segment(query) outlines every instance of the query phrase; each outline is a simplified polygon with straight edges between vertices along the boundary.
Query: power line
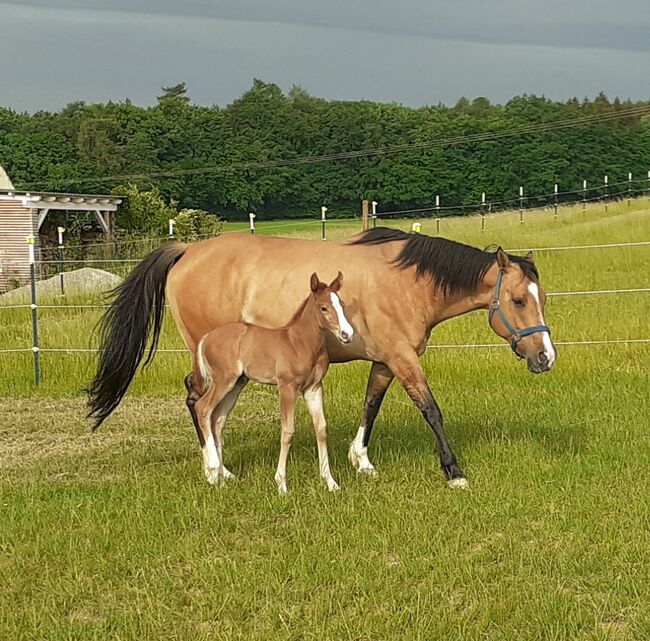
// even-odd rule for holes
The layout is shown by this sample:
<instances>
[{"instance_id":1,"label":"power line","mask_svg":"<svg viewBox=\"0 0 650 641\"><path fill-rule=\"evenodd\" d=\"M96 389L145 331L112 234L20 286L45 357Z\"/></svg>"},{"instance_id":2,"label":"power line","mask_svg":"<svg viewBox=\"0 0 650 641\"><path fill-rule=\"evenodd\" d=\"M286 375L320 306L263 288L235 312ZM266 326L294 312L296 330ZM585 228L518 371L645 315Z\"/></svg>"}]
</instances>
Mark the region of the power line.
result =
<instances>
[{"instance_id":1,"label":"power line","mask_svg":"<svg viewBox=\"0 0 650 641\"><path fill-rule=\"evenodd\" d=\"M650 115L650 107L642 106L607 114L597 114L575 119L566 119L553 122L532 124L506 130L463 135L426 141L419 143L407 143L369 149L277 160L243 162L224 165L133 174L125 174L100 177L85 177L54 180L46 182L30 183L29 187L36 188L46 185L64 185L85 182L109 182L202 175L244 170L277 168L377 156L383 156L412 151L477 142L486 142L521 135L541 133L594 124L610 122L625 118Z\"/></svg>"}]
</instances>

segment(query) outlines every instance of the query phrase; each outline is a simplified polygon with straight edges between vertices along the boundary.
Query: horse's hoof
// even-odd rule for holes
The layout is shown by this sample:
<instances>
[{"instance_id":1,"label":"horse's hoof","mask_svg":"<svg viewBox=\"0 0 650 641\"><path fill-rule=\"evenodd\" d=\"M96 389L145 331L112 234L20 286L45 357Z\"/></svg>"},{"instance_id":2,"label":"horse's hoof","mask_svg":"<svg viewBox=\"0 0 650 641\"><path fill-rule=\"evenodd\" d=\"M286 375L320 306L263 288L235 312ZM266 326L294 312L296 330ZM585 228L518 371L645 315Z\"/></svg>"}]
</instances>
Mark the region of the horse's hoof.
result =
<instances>
[{"instance_id":1,"label":"horse's hoof","mask_svg":"<svg viewBox=\"0 0 650 641\"><path fill-rule=\"evenodd\" d=\"M333 480L331 480L331 481L327 483L329 492L333 492L340 491L340 486Z\"/></svg>"},{"instance_id":2,"label":"horse's hoof","mask_svg":"<svg viewBox=\"0 0 650 641\"><path fill-rule=\"evenodd\" d=\"M349 450L348 451L348 459L351 465L356 469L358 468L359 462L359 458L354 448L354 446L350 446Z\"/></svg>"},{"instance_id":3,"label":"horse's hoof","mask_svg":"<svg viewBox=\"0 0 650 641\"><path fill-rule=\"evenodd\" d=\"M463 477L459 477L448 480L448 487L455 489L467 489L469 486L467 479Z\"/></svg>"},{"instance_id":4,"label":"horse's hoof","mask_svg":"<svg viewBox=\"0 0 650 641\"><path fill-rule=\"evenodd\" d=\"M375 468L372 464L368 464L367 466L360 467L357 469L357 473L373 477L377 476L377 472Z\"/></svg>"},{"instance_id":5,"label":"horse's hoof","mask_svg":"<svg viewBox=\"0 0 650 641\"><path fill-rule=\"evenodd\" d=\"M206 479L209 484L214 486L219 485L221 478L221 474L219 469L211 468L205 470Z\"/></svg>"},{"instance_id":6,"label":"horse's hoof","mask_svg":"<svg viewBox=\"0 0 650 641\"><path fill-rule=\"evenodd\" d=\"M224 467L223 469L222 476L223 474L223 479L227 481L232 480L236 480L237 477L231 472L228 469Z\"/></svg>"}]
</instances>

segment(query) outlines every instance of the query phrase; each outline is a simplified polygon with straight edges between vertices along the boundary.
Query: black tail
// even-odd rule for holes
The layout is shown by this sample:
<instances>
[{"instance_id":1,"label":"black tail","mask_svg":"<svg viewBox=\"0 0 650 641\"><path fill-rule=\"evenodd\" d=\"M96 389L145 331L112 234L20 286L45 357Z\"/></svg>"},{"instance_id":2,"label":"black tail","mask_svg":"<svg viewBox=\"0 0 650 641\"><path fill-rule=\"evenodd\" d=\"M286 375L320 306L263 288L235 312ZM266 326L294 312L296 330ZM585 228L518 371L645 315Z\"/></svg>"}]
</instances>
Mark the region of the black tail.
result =
<instances>
[{"instance_id":1,"label":"black tail","mask_svg":"<svg viewBox=\"0 0 650 641\"><path fill-rule=\"evenodd\" d=\"M173 243L156 250L139 263L135 268L112 292L113 301L98 325L100 341L98 369L89 390L88 417L95 421L92 429L96 430L122 400L144 354L153 323L153 333L145 366L154 356L160 334L164 310L166 281L169 271L187 249L184 245Z\"/></svg>"}]
</instances>

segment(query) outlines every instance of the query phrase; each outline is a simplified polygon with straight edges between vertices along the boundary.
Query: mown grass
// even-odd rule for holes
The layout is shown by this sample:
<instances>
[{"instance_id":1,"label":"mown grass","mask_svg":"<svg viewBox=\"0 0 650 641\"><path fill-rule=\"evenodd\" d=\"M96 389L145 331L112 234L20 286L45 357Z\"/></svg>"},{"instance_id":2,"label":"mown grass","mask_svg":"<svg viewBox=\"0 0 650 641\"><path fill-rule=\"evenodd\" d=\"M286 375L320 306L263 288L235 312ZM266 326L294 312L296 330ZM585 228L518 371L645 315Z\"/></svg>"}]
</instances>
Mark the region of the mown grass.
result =
<instances>
[{"instance_id":1,"label":"mown grass","mask_svg":"<svg viewBox=\"0 0 650 641\"><path fill-rule=\"evenodd\" d=\"M289 463L290 496L278 497L273 480L280 433L275 390L252 385L244 392L227 430L226 461L240 479L224 488L205 485L195 434L182 402L182 375L189 365L186 355L163 353L135 382L126 401L96 435L88 432L80 389L93 373L90 357L43 353L43 385L33 389L30 354L0 355L0 639L599 639L650 639L650 512L647 499L650 452L648 445L649 345L628 346L565 347L552 374L534 377L504 348L484 350L429 350L422 362L445 415L448 436L472 484L469 492L450 491L440 476L432 436L402 390L391 388L378 419L370 456L380 469L378 478L357 477L346 461L347 444L356 430L368 363L332 367L325 384L332 468L343 490L331 496L319 480L313 433L304 407L298 413L296 442ZM517 212L490 219L483 234L478 220L443 220L443 234L482 246L496 241L508 248L650 240L650 207L647 200L613 206L561 211L557 223L547 211L519 225ZM647 294L549 299L546 316L557 340L649 338L650 299ZM650 258L647 247L537 254L544 285L549 291L647 287ZM42 345L85 347L97 312L41 310ZM493 341L483 314L476 314L441 325L431 339L438 344ZM30 343L29 313L24 310L0 310L0 347ZM180 346L169 319L165 327L164 348Z\"/></svg>"}]
</instances>

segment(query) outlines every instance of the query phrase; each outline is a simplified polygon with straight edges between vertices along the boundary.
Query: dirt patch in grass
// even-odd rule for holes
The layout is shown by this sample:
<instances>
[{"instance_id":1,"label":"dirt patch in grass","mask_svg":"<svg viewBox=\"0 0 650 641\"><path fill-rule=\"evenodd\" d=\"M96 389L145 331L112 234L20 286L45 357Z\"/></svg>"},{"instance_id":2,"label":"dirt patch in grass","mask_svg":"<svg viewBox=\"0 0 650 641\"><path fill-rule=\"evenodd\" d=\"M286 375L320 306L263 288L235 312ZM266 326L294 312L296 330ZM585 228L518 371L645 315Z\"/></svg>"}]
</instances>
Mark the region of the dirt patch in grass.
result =
<instances>
[{"instance_id":1,"label":"dirt patch in grass","mask_svg":"<svg viewBox=\"0 0 650 641\"><path fill-rule=\"evenodd\" d=\"M130 447L147 446L184 439L187 428L192 428L180 399L128 399L107 424L94 433L90 432L90 424L85 417L85 402L83 398L66 399L0 399L0 470L30 467L48 460L93 453L109 449L113 450ZM151 433L151 423L161 425L159 433ZM148 431L141 428L145 424L149 425ZM169 429L176 424L179 429Z\"/></svg>"}]
</instances>

